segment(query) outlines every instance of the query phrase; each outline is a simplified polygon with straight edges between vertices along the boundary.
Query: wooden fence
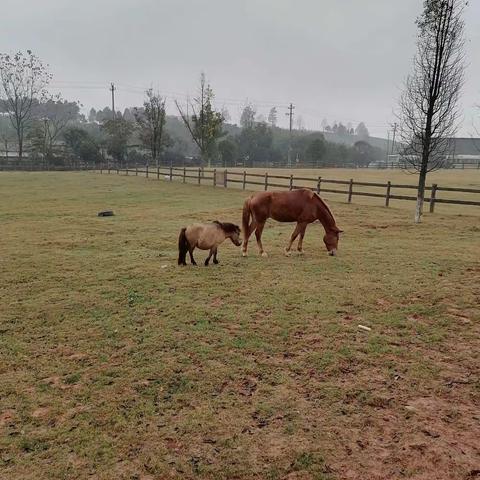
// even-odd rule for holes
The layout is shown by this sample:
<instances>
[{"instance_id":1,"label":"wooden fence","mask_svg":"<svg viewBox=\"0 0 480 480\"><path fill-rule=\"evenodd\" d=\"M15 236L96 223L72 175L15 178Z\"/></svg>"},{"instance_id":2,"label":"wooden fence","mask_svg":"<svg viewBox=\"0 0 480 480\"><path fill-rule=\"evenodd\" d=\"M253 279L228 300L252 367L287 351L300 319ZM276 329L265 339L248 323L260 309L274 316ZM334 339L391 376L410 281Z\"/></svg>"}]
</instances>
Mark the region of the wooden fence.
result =
<instances>
[{"instance_id":1,"label":"wooden fence","mask_svg":"<svg viewBox=\"0 0 480 480\"><path fill-rule=\"evenodd\" d=\"M358 196L380 198L384 200L384 204L387 208L392 200L401 200L416 201L416 196L396 193L396 190L410 190L414 193L417 189L417 185L405 184L395 184L389 181L385 183L373 182L362 182L351 180L338 180L319 177L308 177L277 175L267 172L263 174L233 171L224 169L214 169L167 167L147 167L141 168L114 168L100 169L100 173L112 173L128 175L142 175L148 178L164 179L170 181L176 180L185 183L207 184L225 188L235 186L244 190L251 185L262 187L265 191L271 188L290 189L307 188L318 193L324 192L345 195L347 202L351 203L354 196ZM477 200L465 199L439 198L439 192L454 192L480 195L480 189L446 187L442 187L436 184L426 187L429 197L424 200L429 204L430 212L434 213L436 203L480 206L480 196ZM369 187L381 188L384 192L375 192L364 191ZM312 185L304 185L308 182Z\"/></svg>"}]
</instances>

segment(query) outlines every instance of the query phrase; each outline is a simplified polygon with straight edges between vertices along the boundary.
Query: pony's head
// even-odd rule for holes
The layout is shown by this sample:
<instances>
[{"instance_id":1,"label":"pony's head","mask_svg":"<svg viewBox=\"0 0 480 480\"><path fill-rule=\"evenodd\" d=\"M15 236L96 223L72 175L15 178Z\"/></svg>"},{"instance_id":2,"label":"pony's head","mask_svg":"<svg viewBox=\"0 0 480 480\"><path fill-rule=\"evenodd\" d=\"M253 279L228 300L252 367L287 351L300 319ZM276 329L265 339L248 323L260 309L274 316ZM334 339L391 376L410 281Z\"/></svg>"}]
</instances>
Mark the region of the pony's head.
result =
<instances>
[{"instance_id":1,"label":"pony's head","mask_svg":"<svg viewBox=\"0 0 480 480\"><path fill-rule=\"evenodd\" d=\"M232 242L237 246L240 246L242 243L240 235L241 235L241 231L240 227L234 224L226 222L220 222L216 221L215 223L222 229L224 233L226 238L230 238Z\"/></svg>"},{"instance_id":2,"label":"pony's head","mask_svg":"<svg viewBox=\"0 0 480 480\"><path fill-rule=\"evenodd\" d=\"M340 234L343 231L334 226L334 228L327 230L323 238L323 239L329 255L335 256L338 248L338 243Z\"/></svg>"}]
</instances>

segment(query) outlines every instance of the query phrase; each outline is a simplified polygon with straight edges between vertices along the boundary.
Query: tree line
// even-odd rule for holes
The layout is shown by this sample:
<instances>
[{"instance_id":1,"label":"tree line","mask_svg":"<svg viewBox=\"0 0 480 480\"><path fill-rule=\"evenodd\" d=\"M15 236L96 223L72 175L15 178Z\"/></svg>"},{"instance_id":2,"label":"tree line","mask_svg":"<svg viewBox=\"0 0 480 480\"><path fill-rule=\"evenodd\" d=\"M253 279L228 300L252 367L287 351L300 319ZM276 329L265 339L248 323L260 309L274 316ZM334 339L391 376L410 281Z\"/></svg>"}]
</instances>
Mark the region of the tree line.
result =
<instances>
[{"instance_id":1,"label":"tree line","mask_svg":"<svg viewBox=\"0 0 480 480\"><path fill-rule=\"evenodd\" d=\"M30 51L13 54L0 54L0 131L3 156L17 156L20 162L27 156L29 162L56 165L72 162L99 163L109 160L122 164L128 163L162 165L242 166L246 167L285 166L287 157L286 152L291 149L295 165L314 167L351 165L365 166L382 158L382 152L368 144L368 131L363 123L348 132L341 122L331 127L325 126L324 131L348 135L358 134L359 140L351 147L328 142L322 132L308 132L300 127L291 133L277 126L277 108L272 106L267 119L257 114L255 106L247 104L242 111L239 127L229 123L230 116L226 108L219 111L214 106L215 95L204 74L200 76L197 94L187 105L176 102L177 116L167 116L164 97L151 89L146 91L143 105L113 112L108 106L97 111L93 107L86 116L81 113L80 102L66 100L59 94L49 94L48 89L52 77L46 65Z\"/></svg>"}]
</instances>

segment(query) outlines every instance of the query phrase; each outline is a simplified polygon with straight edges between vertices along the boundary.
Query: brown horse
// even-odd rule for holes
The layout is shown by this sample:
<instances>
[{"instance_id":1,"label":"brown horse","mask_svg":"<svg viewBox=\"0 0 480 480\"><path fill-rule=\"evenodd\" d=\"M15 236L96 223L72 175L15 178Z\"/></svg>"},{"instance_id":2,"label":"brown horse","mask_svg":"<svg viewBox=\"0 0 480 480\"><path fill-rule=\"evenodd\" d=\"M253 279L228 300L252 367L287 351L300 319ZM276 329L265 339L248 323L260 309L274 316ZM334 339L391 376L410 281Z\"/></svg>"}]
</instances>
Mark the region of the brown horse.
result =
<instances>
[{"instance_id":1,"label":"brown horse","mask_svg":"<svg viewBox=\"0 0 480 480\"><path fill-rule=\"evenodd\" d=\"M261 241L262 234L266 220L271 218L280 222L298 222L285 251L286 255L290 255L290 249L297 236L301 236L298 243L298 252L303 253L303 240L307 225L317 220L321 222L325 230L324 242L329 255L335 255L338 247L339 235L342 231L336 226L335 218L326 203L315 193L307 189L299 189L291 191L263 192L254 194L245 201L243 209L243 256L247 256L248 241L251 234L255 231L259 251L262 256L267 256Z\"/></svg>"},{"instance_id":2,"label":"brown horse","mask_svg":"<svg viewBox=\"0 0 480 480\"><path fill-rule=\"evenodd\" d=\"M197 265L194 259L193 254L194 249L198 248L202 250L210 250L209 254L205 262L205 266L208 266L210 259L213 254L213 263L218 265L217 252L217 248L226 238L230 238L232 242L237 246L241 246L240 233L240 227L231 223L223 223L216 221L210 224L195 224L181 229L178 241L179 254L178 261L178 265L186 265L186 254L189 253L192 265Z\"/></svg>"}]
</instances>

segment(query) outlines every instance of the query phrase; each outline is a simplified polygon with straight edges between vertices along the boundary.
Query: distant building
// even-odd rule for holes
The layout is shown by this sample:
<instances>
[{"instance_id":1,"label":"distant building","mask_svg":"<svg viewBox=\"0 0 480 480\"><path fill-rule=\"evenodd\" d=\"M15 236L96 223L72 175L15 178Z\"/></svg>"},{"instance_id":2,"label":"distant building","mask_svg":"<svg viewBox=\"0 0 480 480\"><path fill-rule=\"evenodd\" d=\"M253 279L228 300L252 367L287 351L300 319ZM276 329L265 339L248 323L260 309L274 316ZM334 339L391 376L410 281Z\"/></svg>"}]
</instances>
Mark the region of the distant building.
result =
<instances>
[{"instance_id":1,"label":"distant building","mask_svg":"<svg viewBox=\"0 0 480 480\"><path fill-rule=\"evenodd\" d=\"M471 165L473 164L477 166L480 164L480 138L454 138L452 141L452 146L448 158L449 163L465 165Z\"/></svg>"},{"instance_id":2,"label":"distant building","mask_svg":"<svg viewBox=\"0 0 480 480\"><path fill-rule=\"evenodd\" d=\"M446 155L444 166L446 168L480 168L480 138L452 138L450 141L450 147L449 151ZM389 154L385 159L385 166L393 167L398 166L401 162L401 156L397 153L393 154ZM378 162L376 166L380 167L382 162Z\"/></svg>"}]
</instances>

